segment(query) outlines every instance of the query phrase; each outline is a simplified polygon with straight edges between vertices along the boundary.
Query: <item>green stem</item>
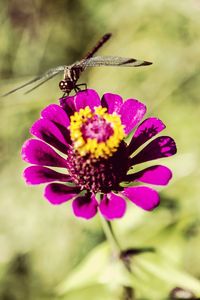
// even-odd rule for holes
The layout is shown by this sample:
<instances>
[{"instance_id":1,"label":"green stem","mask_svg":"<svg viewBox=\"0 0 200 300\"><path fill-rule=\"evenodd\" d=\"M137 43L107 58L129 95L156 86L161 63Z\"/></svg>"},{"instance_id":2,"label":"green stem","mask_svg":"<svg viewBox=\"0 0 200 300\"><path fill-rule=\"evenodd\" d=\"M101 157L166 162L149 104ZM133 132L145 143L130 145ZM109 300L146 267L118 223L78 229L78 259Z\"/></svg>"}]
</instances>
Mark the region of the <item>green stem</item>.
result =
<instances>
[{"instance_id":1,"label":"green stem","mask_svg":"<svg viewBox=\"0 0 200 300\"><path fill-rule=\"evenodd\" d=\"M120 257L121 251L122 251L119 243L115 235L110 221L106 220L103 216L101 216L101 220L103 229L106 237L107 239L110 243L114 253L115 254L119 257Z\"/></svg>"},{"instance_id":2,"label":"green stem","mask_svg":"<svg viewBox=\"0 0 200 300\"><path fill-rule=\"evenodd\" d=\"M123 259L121 246L120 245L118 240L113 230L111 222L103 218L105 217L101 216L101 220L103 229L106 237L112 248L113 253L116 257L117 258L121 260L124 266L128 272L132 274L130 263L128 260ZM123 286L123 291L122 300L133 300L134 298L133 288L128 286Z\"/></svg>"},{"instance_id":3,"label":"green stem","mask_svg":"<svg viewBox=\"0 0 200 300\"><path fill-rule=\"evenodd\" d=\"M101 219L104 232L107 239L109 241L113 251L114 255L122 261L126 269L131 273L132 273L130 265L130 261L125 259L122 255L122 249L118 240L113 230L111 222L103 218L105 217L101 216Z\"/></svg>"}]
</instances>

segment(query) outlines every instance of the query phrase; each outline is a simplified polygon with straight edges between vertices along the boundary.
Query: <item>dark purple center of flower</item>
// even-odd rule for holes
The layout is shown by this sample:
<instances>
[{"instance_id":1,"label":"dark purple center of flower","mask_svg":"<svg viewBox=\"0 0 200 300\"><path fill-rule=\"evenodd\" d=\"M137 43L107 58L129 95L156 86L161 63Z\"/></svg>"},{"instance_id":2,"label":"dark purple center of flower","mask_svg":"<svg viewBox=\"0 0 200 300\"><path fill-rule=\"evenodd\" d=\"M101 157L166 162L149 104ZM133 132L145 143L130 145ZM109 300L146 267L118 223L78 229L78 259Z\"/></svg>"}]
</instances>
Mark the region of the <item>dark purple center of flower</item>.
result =
<instances>
[{"instance_id":1,"label":"dark purple center of flower","mask_svg":"<svg viewBox=\"0 0 200 300\"><path fill-rule=\"evenodd\" d=\"M88 155L82 156L74 149L70 149L68 153L67 164L68 170L73 182L77 184L82 190L86 189L95 193L98 192L103 192L101 193L109 192L113 190L120 190L121 188L119 185L124 179L127 172L129 168L129 158L126 150L126 146L124 142L122 142L117 150L112 157L106 159L104 158L99 159L92 158Z\"/></svg>"},{"instance_id":2,"label":"dark purple center of flower","mask_svg":"<svg viewBox=\"0 0 200 300\"><path fill-rule=\"evenodd\" d=\"M113 135L114 131L110 123L109 123L103 118L97 115L95 115L90 118L82 125L81 130L84 140L87 140L88 138L97 140L97 142L105 142L109 137Z\"/></svg>"}]
</instances>

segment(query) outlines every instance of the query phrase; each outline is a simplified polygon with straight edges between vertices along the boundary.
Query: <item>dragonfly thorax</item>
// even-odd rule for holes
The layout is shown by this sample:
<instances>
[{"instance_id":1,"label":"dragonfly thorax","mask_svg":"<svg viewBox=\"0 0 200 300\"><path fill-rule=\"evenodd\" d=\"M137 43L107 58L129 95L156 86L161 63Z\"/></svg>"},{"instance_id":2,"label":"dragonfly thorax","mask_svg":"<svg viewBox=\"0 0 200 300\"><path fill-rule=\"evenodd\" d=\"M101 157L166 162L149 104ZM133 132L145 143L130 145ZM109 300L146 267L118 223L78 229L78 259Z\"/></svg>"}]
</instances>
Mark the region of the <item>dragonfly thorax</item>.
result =
<instances>
[{"instance_id":1,"label":"dragonfly thorax","mask_svg":"<svg viewBox=\"0 0 200 300\"><path fill-rule=\"evenodd\" d=\"M81 68L77 68L69 67L66 66L64 70L64 79L59 83L59 87L63 93L69 94L73 89L75 89L77 81L78 81L81 71L82 71Z\"/></svg>"}]
</instances>

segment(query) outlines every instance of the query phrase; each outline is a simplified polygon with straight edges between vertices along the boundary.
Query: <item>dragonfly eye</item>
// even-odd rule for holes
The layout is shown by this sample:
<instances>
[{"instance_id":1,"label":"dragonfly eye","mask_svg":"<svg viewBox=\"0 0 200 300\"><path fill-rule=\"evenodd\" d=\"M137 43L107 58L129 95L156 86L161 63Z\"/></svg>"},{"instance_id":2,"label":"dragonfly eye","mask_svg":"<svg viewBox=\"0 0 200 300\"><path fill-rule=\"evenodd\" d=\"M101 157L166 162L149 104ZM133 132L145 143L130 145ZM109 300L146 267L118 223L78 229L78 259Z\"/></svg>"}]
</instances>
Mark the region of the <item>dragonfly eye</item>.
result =
<instances>
[{"instance_id":1,"label":"dragonfly eye","mask_svg":"<svg viewBox=\"0 0 200 300\"><path fill-rule=\"evenodd\" d=\"M67 92L68 88L68 85L66 81L62 80L61 82L60 80L59 87L61 90L61 91L66 92Z\"/></svg>"},{"instance_id":2,"label":"dragonfly eye","mask_svg":"<svg viewBox=\"0 0 200 300\"><path fill-rule=\"evenodd\" d=\"M60 80L59 87L61 90L62 91L66 93L72 92L71 91L75 86L74 82L69 80L62 80L61 82Z\"/></svg>"}]
</instances>

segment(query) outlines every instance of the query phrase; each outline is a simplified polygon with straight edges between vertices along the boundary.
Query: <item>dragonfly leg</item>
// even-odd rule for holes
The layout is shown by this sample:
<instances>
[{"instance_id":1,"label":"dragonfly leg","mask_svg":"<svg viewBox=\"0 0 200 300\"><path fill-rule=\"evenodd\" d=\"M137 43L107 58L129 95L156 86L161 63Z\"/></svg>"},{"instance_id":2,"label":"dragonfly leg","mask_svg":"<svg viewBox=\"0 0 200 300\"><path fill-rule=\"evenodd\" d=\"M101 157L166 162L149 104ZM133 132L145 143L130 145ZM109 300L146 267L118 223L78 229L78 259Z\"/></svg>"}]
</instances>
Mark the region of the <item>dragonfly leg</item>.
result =
<instances>
[{"instance_id":1,"label":"dragonfly leg","mask_svg":"<svg viewBox=\"0 0 200 300\"><path fill-rule=\"evenodd\" d=\"M76 86L75 85L74 90L76 93L82 90L78 87Z\"/></svg>"},{"instance_id":2,"label":"dragonfly leg","mask_svg":"<svg viewBox=\"0 0 200 300\"><path fill-rule=\"evenodd\" d=\"M62 97L63 98L69 95L70 94L65 92Z\"/></svg>"},{"instance_id":3,"label":"dragonfly leg","mask_svg":"<svg viewBox=\"0 0 200 300\"><path fill-rule=\"evenodd\" d=\"M80 84L76 85L74 89L76 90L74 91L78 90L79 91L83 90L87 90L87 84L85 83ZM84 89L81 89L80 86L84 86Z\"/></svg>"}]
</instances>

